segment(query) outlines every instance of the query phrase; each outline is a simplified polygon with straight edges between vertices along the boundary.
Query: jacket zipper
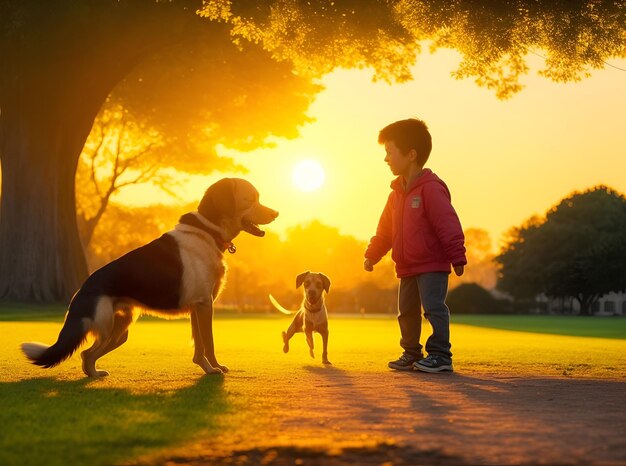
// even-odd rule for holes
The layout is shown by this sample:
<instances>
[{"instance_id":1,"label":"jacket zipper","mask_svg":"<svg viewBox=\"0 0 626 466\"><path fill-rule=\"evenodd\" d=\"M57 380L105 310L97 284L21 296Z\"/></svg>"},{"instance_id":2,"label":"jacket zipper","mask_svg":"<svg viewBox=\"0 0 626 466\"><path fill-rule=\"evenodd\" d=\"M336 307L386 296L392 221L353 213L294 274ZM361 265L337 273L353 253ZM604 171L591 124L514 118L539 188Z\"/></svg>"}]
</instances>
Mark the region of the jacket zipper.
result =
<instances>
[{"instance_id":1,"label":"jacket zipper","mask_svg":"<svg viewBox=\"0 0 626 466\"><path fill-rule=\"evenodd\" d=\"M404 229L403 224L404 220L404 216L406 205L407 192L403 190L401 197L401 206L399 227L400 233L399 231L400 237L400 256L402 263L406 263L404 255L404 238L403 240L404 233Z\"/></svg>"}]
</instances>

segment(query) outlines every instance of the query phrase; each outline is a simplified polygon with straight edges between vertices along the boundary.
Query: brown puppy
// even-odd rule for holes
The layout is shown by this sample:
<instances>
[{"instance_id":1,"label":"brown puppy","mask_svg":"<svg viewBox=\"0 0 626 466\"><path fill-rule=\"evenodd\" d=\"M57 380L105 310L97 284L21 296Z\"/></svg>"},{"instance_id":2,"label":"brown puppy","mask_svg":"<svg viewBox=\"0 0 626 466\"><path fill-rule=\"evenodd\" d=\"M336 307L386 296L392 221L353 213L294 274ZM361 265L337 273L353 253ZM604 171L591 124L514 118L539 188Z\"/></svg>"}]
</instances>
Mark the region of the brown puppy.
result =
<instances>
[{"instance_id":1,"label":"brown puppy","mask_svg":"<svg viewBox=\"0 0 626 466\"><path fill-rule=\"evenodd\" d=\"M291 324L286 332L282 332L283 342L284 343L283 350L286 354L289 350L289 341L296 332L304 332L306 336L306 340L310 350L310 356L314 358L314 348L313 331L318 332L322 337L323 344L322 363L330 365L327 353L329 332L328 327L328 316L324 300L323 291L329 292L330 284L330 280L325 274L306 271L300 274L296 278L296 289L304 284L304 298L301 306L298 311L290 311L282 307L270 293L269 297L271 302L278 310L286 314L294 316Z\"/></svg>"},{"instance_id":2,"label":"brown puppy","mask_svg":"<svg viewBox=\"0 0 626 466\"><path fill-rule=\"evenodd\" d=\"M260 204L258 191L244 179L227 178L219 181L208 188L196 211L183 215L175 228L150 243L132 251L106 265L92 274L73 297L57 342L50 347L40 343L23 343L22 350L33 363L45 367L55 366L72 355L91 333L95 339L93 345L81 354L83 371L88 377L106 376L108 372L96 369L96 361L128 340L128 327L142 314L151 314L169 318L190 314L195 347L193 361L207 374L228 372L228 368L218 363L215 356L212 323L214 301L221 289L226 269L223 257L225 251L236 252L232 241L242 230L259 237L265 234L257 225L271 223L279 213Z\"/></svg>"}]
</instances>

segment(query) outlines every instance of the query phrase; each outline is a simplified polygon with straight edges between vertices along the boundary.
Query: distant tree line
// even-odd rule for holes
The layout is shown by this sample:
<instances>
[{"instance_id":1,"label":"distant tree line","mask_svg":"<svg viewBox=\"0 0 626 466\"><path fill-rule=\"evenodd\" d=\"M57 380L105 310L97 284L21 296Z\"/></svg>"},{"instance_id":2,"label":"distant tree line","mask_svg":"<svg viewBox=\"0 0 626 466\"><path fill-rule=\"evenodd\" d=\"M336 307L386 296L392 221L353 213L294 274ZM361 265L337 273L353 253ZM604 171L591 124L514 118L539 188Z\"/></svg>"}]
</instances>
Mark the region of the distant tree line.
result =
<instances>
[{"instance_id":1,"label":"distant tree line","mask_svg":"<svg viewBox=\"0 0 626 466\"><path fill-rule=\"evenodd\" d=\"M590 315L594 304L602 296L611 292L626 291L626 201L624 195L606 186L597 186L582 192L575 192L565 198L547 212L545 218L532 217L521 226L509 231L505 246L496 259L500 267L498 288L512 296L518 309L536 306L536 299L539 295L564 302L569 299L578 301L581 315Z\"/></svg>"}]
</instances>

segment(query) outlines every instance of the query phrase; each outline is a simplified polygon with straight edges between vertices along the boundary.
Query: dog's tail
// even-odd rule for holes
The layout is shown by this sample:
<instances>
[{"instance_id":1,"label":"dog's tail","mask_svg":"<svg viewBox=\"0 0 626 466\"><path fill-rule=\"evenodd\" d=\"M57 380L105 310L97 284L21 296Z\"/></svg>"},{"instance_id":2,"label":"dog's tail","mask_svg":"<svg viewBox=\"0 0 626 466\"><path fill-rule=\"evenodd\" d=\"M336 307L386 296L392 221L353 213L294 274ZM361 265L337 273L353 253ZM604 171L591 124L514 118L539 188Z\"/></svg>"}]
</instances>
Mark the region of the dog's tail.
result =
<instances>
[{"instance_id":1,"label":"dog's tail","mask_svg":"<svg viewBox=\"0 0 626 466\"><path fill-rule=\"evenodd\" d=\"M296 313L298 311L291 311L286 309L280 305L274 297L270 294L269 293L269 298L273 306L279 311L284 314L288 315L292 315Z\"/></svg>"},{"instance_id":2,"label":"dog's tail","mask_svg":"<svg viewBox=\"0 0 626 466\"><path fill-rule=\"evenodd\" d=\"M76 296L73 300L67 313L64 324L59 334L57 341L51 346L36 342L28 342L22 343L21 348L26 357L35 364L45 368L49 368L59 364L71 356L85 340L87 336L90 319L83 315L84 311L81 312L74 309L78 306L93 305L95 310L96 299L93 303L86 302L86 297ZM88 301L92 301L92 299L87 298Z\"/></svg>"}]
</instances>

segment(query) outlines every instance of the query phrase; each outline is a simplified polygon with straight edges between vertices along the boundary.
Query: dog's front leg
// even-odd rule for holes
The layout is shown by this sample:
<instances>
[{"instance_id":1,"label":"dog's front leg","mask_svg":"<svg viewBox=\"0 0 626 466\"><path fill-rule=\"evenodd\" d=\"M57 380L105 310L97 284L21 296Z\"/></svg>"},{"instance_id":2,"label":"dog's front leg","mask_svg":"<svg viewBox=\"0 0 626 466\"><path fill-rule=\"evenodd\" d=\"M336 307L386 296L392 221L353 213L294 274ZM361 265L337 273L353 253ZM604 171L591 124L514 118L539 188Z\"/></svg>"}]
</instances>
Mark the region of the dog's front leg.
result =
<instances>
[{"instance_id":1,"label":"dog's front leg","mask_svg":"<svg viewBox=\"0 0 626 466\"><path fill-rule=\"evenodd\" d=\"M314 358L315 357L314 352L314 346L313 329L313 325L309 323L305 323L304 327L304 331L306 338L307 343L309 347L309 353L312 358Z\"/></svg>"},{"instance_id":2,"label":"dog's front leg","mask_svg":"<svg viewBox=\"0 0 626 466\"><path fill-rule=\"evenodd\" d=\"M322 360L323 364L332 365L332 364L328 359L328 342L329 334L328 327L329 326L325 325L319 329L319 332L322 338L323 345Z\"/></svg>"},{"instance_id":3,"label":"dog's front leg","mask_svg":"<svg viewBox=\"0 0 626 466\"><path fill-rule=\"evenodd\" d=\"M210 340L208 344L205 341L204 346L204 354L207 359L212 366L219 369L225 373L229 371L228 367L223 365L219 364L216 358L215 353L213 333L213 299L207 303L207 309L209 310L209 314L206 323ZM204 328L200 322L200 329Z\"/></svg>"},{"instance_id":4,"label":"dog's front leg","mask_svg":"<svg viewBox=\"0 0 626 466\"><path fill-rule=\"evenodd\" d=\"M195 344L193 362L197 364L208 374L220 374L228 371L228 368L219 365L215 357L212 325L213 311L213 307L212 302L204 302L196 304L192 308L191 316L192 324L192 333Z\"/></svg>"},{"instance_id":5,"label":"dog's front leg","mask_svg":"<svg viewBox=\"0 0 626 466\"><path fill-rule=\"evenodd\" d=\"M289 341L295 333L303 331L303 311L298 311L295 315L293 319L291 324L286 332L282 332L283 342L284 343L283 350L284 353L288 353L289 349Z\"/></svg>"}]
</instances>

